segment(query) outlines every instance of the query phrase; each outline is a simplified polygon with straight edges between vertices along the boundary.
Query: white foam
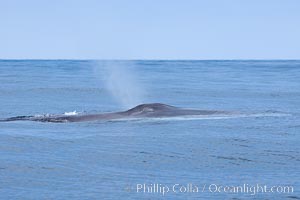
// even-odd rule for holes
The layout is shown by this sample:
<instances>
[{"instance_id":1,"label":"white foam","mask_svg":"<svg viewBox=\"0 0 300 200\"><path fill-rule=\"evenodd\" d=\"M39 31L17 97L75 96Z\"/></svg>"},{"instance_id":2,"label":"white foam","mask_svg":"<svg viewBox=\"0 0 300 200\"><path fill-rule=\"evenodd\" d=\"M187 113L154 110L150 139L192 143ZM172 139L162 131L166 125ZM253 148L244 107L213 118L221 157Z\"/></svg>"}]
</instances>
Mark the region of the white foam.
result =
<instances>
[{"instance_id":1,"label":"white foam","mask_svg":"<svg viewBox=\"0 0 300 200\"><path fill-rule=\"evenodd\" d=\"M76 110L72 112L65 112L64 115L69 116L78 115L78 112L77 114Z\"/></svg>"},{"instance_id":2,"label":"white foam","mask_svg":"<svg viewBox=\"0 0 300 200\"><path fill-rule=\"evenodd\" d=\"M48 114L37 114L33 116L36 117L41 118L44 117L50 117L52 115L50 114L46 113Z\"/></svg>"}]
</instances>

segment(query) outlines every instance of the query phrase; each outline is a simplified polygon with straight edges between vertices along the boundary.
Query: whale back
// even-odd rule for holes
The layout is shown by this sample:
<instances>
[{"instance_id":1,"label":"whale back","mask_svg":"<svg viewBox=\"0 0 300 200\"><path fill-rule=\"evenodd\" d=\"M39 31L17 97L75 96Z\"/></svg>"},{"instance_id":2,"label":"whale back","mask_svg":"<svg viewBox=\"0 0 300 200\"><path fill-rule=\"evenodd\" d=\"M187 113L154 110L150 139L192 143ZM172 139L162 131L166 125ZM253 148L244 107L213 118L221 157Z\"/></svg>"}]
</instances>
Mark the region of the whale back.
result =
<instances>
[{"instance_id":1,"label":"whale back","mask_svg":"<svg viewBox=\"0 0 300 200\"><path fill-rule=\"evenodd\" d=\"M188 109L180 108L164 104L158 103L153 103L149 104L142 104L130 109L126 111L121 112L103 113L97 114L77 115L73 116L59 115L32 116L20 116L3 119L0 119L0 122L19 121L21 120L47 122L53 122L57 123L61 122L79 122L84 121L107 120L121 119L140 118L158 118L167 117L190 116L201 116L227 114L232 114L232 112L221 111L209 110L202 110Z\"/></svg>"}]
</instances>

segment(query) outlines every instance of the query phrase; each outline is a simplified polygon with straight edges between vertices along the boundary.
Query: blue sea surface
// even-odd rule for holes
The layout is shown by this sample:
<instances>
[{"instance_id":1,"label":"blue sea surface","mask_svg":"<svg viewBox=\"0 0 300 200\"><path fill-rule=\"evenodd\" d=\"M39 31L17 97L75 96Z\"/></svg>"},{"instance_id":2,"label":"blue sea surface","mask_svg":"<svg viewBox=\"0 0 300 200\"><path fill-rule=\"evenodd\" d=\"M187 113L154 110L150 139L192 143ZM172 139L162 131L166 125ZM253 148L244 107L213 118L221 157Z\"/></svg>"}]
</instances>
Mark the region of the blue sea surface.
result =
<instances>
[{"instance_id":1,"label":"blue sea surface","mask_svg":"<svg viewBox=\"0 0 300 200\"><path fill-rule=\"evenodd\" d=\"M182 120L178 119L166 119L126 121L102 121L71 123L47 123L26 121L0 122L0 199L165 199L300 199L300 135L300 61L285 60L271 61L228 61L180 61L172 60L142 61L44 60L0 60L0 118L28 115L61 114L66 112L91 113L113 112L128 109L136 103L147 103L158 102L180 107L210 110L220 110L250 113L284 113L284 115L264 115L253 117L214 118ZM293 186L293 192L235 192L215 191L215 186L257 186ZM176 183L176 192L172 191L163 194L159 191L150 190L155 186L172 188ZM191 185L199 188L199 192L183 191ZM144 184L146 189L136 190ZM182 191L178 190L183 185Z\"/></svg>"}]
</instances>

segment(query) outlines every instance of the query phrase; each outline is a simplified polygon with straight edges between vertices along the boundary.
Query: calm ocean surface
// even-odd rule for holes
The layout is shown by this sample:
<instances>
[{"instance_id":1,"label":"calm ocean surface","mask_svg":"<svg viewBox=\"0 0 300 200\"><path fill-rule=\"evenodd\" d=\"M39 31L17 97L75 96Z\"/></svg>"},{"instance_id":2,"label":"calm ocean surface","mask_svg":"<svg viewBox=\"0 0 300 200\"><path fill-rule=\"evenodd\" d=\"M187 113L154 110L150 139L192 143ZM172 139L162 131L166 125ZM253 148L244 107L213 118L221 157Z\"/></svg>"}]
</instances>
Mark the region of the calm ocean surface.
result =
<instances>
[{"instance_id":1,"label":"calm ocean surface","mask_svg":"<svg viewBox=\"0 0 300 200\"><path fill-rule=\"evenodd\" d=\"M269 113L278 112L287 114L278 116L242 117L216 119L212 118L193 120L147 120L131 121L64 123L60 124L23 121L0 123L0 199L202 199L300 199L300 61L87 61L65 60L0 60L0 118L24 115L51 114L58 114L75 111L79 113L96 113L125 110L139 103L159 102L181 107L202 109L223 110L254 113ZM250 192L237 194L222 192L210 192L208 187L213 184L225 186L259 185L276 186L294 186L294 193L259 193L254 195ZM199 192L168 192L164 196L158 192L136 191L137 184L145 184L149 186L156 184L171 187L175 184L186 186L192 184L199 187Z\"/></svg>"}]
</instances>

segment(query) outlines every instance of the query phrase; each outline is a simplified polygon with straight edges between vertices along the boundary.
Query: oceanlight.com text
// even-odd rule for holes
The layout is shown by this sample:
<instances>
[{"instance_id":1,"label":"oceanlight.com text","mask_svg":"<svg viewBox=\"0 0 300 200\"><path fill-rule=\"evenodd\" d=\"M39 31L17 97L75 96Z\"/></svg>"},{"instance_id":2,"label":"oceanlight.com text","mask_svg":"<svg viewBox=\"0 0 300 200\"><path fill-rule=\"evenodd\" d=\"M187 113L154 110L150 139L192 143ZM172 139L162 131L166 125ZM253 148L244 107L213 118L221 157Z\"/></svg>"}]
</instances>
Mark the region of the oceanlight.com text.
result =
<instances>
[{"instance_id":1,"label":"oceanlight.com text","mask_svg":"<svg viewBox=\"0 0 300 200\"><path fill-rule=\"evenodd\" d=\"M202 193L206 192L211 193L225 193L253 195L265 193L289 194L294 192L294 187L290 185L277 185L255 184L249 184L245 183L240 185L225 185L213 183L209 184L196 184L192 183L182 184L176 183L172 184L150 183L152 184L144 183L139 183L132 186L125 187L127 191L134 192L141 194L156 194L164 196L171 193L175 194L180 193Z\"/></svg>"}]
</instances>

